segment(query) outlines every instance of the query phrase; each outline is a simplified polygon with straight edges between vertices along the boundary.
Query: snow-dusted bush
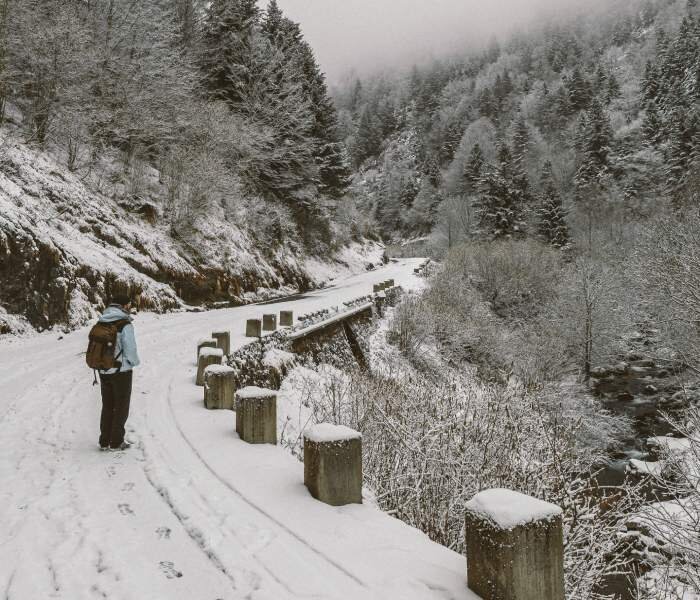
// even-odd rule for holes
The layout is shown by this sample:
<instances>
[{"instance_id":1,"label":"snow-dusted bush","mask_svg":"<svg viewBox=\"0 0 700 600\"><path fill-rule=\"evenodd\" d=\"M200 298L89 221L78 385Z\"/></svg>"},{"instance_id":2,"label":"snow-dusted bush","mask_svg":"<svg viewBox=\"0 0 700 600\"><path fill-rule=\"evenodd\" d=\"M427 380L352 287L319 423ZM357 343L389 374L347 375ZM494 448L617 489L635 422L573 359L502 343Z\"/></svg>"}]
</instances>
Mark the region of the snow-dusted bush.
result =
<instances>
[{"instance_id":1,"label":"snow-dusted bush","mask_svg":"<svg viewBox=\"0 0 700 600\"><path fill-rule=\"evenodd\" d=\"M410 358L417 358L428 342L431 335L430 312L421 298L414 295L408 295L399 304L393 314L387 334L392 344L396 345L403 354Z\"/></svg>"},{"instance_id":2,"label":"snow-dusted bush","mask_svg":"<svg viewBox=\"0 0 700 600\"><path fill-rule=\"evenodd\" d=\"M639 582L641 599L695 600L700 597L700 408L691 408L684 420L671 420L678 438L670 438L675 444L666 444L660 460L664 464L662 476L654 480L660 495L674 499L644 506L632 519L635 528L644 539L646 567L651 569Z\"/></svg>"},{"instance_id":3,"label":"snow-dusted bush","mask_svg":"<svg viewBox=\"0 0 700 600\"><path fill-rule=\"evenodd\" d=\"M470 244L462 246L454 251L451 261L462 266L467 276L471 278L486 300L490 302L495 312L501 316L526 317L538 311L541 306L551 298L561 272L561 253L533 240L506 240L484 244Z\"/></svg>"},{"instance_id":4,"label":"snow-dusted bush","mask_svg":"<svg viewBox=\"0 0 700 600\"><path fill-rule=\"evenodd\" d=\"M282 444L300 457L303 429L318 421L347 425L363 432L363 453L365 484L381 508L427 533L433 540L463 553L465 503L479 490L495 487L511 488L561 505L565 509L567 580L570 598L595 598L594 587L606 575L621 567L625 560L618 547L617 528L621 511L629 500L623 494L603 503L589 474L600 457L596 448L603 447L615 430L614 420L573 398L566 402L554 394L528 392L516 385L481 385L454 374L438 379L404 371L399 378L357 371L345 372L324 364L316 368L296 367L281 385L279 413ZM591 442L592 434L609 438Z\"/></svg>"},{"instance_id":5,"label":"snow-dusted bush","mask_svg":"<svg viewBox=\"0 0 700 600\"><path fill-rule=\"evenodd\" d=\"M700 319L700 305L698 298L700 287L700 216L690 212L681 218L671 217L654 220L643 230L634 264L635 272L646 297L649 309L655 316L663 338L696 372L700 367L700 331L697 325Z\"/></svg>"}]
</instances>

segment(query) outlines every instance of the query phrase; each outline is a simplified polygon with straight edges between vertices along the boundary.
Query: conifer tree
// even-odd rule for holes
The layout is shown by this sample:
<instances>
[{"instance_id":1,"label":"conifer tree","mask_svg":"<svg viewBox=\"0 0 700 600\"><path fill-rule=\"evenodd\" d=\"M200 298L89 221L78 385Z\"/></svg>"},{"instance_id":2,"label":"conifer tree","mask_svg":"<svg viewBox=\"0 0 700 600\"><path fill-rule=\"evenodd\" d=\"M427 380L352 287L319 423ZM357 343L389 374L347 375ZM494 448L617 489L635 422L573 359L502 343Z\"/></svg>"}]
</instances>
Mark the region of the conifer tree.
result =
<instances>
[{"instance_id":1,"label":"conifer tree","mask_svg":"<svg viewBox=\"0 0 700 600\"><path fill-rule=\"evenodd\" d=\"M646 142L652 146L656 146L661 143L663 136L663 124L661 119L655 102L652 100L647 105L642 125L642 129Z\"/></svg>"},{"instance_id":2,"label":"conifer tree","mask_svg":"<svg viewBox=\"0 0 700 600\"><path fill-rule=\"evenodd\" d=\"M614 73L610 72L608 75L607 87L605 91L607 101L609 102L621 96L621 92L620 85Z\"/></svg>"},{"instance_id":3,"label":"conifer tree","mask_svg":"<svg viewBox=\"0 0 700 600\"><path fill-rule=\"evenodd\" d=\"M568 93L568 98L573 110L581 110L586 109L589 105L591 97L591 93L590 84L583 75L578 66L573 71L571 75L566 81L566 85Z\"/></svg>"},{"instance_id":4,"label":"conifer tree","mask_svg":"<svg viewBox=\"0 0 700 600\"><path fill-rule=\"evenodd\" d=\"M641 87L643 94L642 96L645 101L656 101L659 92L658 75L655 66L651 61L647 61L643 77L641 83Z\"/></svg>"},{"instance_id":5,"label":"conifer tree","mask_svg":"<svg viewBox=\"0 0 700 600\"><path fill-rule=\"evenodd\" d=\"M259 19L259 13L256 0L212 0L207 9L204 21L202 39L202 49L200 63L203 75L203 85L212 99L225 100L233 109L245 101L252 72L253 48L253 35Z\"/></svg>"},{"instance_id":6,"label":"conifer tree","mask_svg":"<svg viewBox=\"0 0 700 600\"><path fill-rule=\"evenodd\" d=\"M528 128L524 119L521 114L516 121L513 137L512 176L514 185L518 188L523 196L523 201L526 202L529 194L529 185L527 173L527 157L530 145L530 136Z\"/></svg>"},{"instance_id":7,"label":"conifer tree","mask_svg":"<svg viewBox=\"0 0 700 600\"><path fill-rule=\"evenodd\" d=\"M261 25L261 31L272 43L279 46L283 43L282 37L284 32L284 15L276 0L270 0Z\"/></svg>"},{"instance_id":8,"label":"conifer tree","mask_svg":"<svg viewBox=\"0 0 700 600\"><path fill-rule=\"evenodd\" d=\"M361 113L356 132L353 150L353 160L358 167L363 161L371 156L375 156L379 152L381 145L381 139L376 121L370 107L365 107Z\"/></svg>"},{"instance_id":9,"label":"conifer tree","mask_svg":"<svg viewBox=\"0 0 700 600\"><path fill-rule=\"evenodd\" d=\"M500 143L497 154L498 165L486 167L480 182L480 191L476 206L476 216L482 233L488 237L496 239L524 233L524 224L522 218L522 209L521 196L518 189L514 187L510 177L512 167L510 150L505 143Z\"/></svg>"},{"instance_id":10,"label":"conifer tree","mask_svg":"<svg viewBox=\"0 0 700 600\"><path fill-rule=\"evenodd\" d=\"M343 143L335 142L328 142L315 151L317 165L319 169L319 190L330 197L335 198L341 198L350 185L351 181L351 174L350 159L346 148Z\"/></svg>"},{"instance_id":11,"label":"conifer tree","mask_svg":"<svg viewBox=\"0 0 700 600\"><path fill-rule=\"evenodd\" d=\"M694 151L694 143L700 130L700 120L696 114L688 115L682 107L677 107L673 114L671 121L672 125L669 134L669 141L666 171L667 191L677 204L684 190L688 166Z\"/></svg>"},{"instance_id":12,"label":"conifer tree","mask_svg":"<svg viewBox=\"0 0 700 600\"><path fill-rule=\"evenodd\" d=\"M467 162L465 165L463 173L463 189L466 194L474 193L477 189L483 173L485 162L483 154L480 146L477 142L472 148Z\"/></svg>"},{"instance_id":13,"label":"conifer tree","mask_svg":"<svg viewBox=\"0 0 700 600\"><path fill-rule=\"evenodd\" d=\"M594 99L589 110L587 111L582 130L580 144L581 161L576 176L576 182L579 187L599 180L609 169L610 146L612 139L612 130L608 116L599 100Z\"/></svg>"},{"instance_id":14,"label":"conifer tree","mask_svg":"<svg viewBox=\"0 0 700 600\"><path fill-rule=\"evenodd\" d=\"M315 163L318 169L319 189L328 195L336 198L342 196L349 185L350 175L347 153L338 136L336 110L329 95L324 76L317 62L310 46L303 38L299 25L285 17L276 0L271 0L261 24L261 34L276 49L287 73L294 73L295 80L300 87L302 100L308 112L310 126L308 133L313 147L312 152Z\"/></svg>"},{"instance_id":15,"label":"conifer tree","mask_svg":"<svg viewBox=\"0 0 700 600\"><path fill-rule=\"evenodd\" d=\"M430 183L434 188L438 188L440 185L442 180L442 176L438 162L435 158L428 157L423 162L421 166L421 173Z\"/></svg>"},{"instance_id":16,"label":"conifer tree","mask_svg":"<svg viewBox=\"0 0 700 600\"><path fill-rule=\"evenodd\" d=\"M539 221L538 225L539 233L545 242L558 249L566 249L570 243L569 229L566 220L566 214L563 208L562 201L554 180L551 162L546 160L542 168L540 206L538 210Z\"/></svg>"}]
</instances>

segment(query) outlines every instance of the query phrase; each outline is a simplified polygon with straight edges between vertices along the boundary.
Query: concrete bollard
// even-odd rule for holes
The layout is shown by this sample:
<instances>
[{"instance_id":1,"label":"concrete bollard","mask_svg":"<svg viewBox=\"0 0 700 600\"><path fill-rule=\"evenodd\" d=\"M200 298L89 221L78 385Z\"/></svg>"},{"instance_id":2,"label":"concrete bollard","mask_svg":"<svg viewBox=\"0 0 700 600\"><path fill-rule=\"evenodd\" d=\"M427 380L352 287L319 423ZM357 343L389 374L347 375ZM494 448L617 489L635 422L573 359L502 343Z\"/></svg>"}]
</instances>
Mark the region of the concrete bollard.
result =
<instances>
[{"instance_id":1,"label":"concrete bollard","mask_svg":"<svg viewBox=\"0 0 700 600\"><path fill-rule=\"evenodd\" d=\"M294 323L293 311L280 311L280 326L285 327L292 327Z\"/></svg>"},{"instance_id":2,"label":"concrete bollard","mask_svg":"<svg viewBox=\"0 0 700 600\"><path fill-rule=\"evenodd\" d=\"M376 284L374 285L373 286L373 293L376 294L384 290L383 284Z\"/></svg>"},{"instance_id":3,"label":"concrete bollard","mask_svg":"<svg viewBox=\"0 0 700 600\"><path fill-rule=\"evenodd\" d=\"M354 503L362 503L362 447L361 434L347 427L328 424L319 424L304 432L304 483L313 497L329 505L338 506Z\"/></svg>"},{"instance_id":4,"label":"concrete bollard","mask_svg":"<svg viewBox=\"0 0 700 600\"><path fill-rule=\"evenodd\" d=\"M391 288L395 287L395 281L394 279L390 279L386 281L386 282L389 288Z\"/></svg>"},{"instance_id":5,"label":"concrete bollard","mask_svg":"<svg viewBox=\"0 0 700 600\"><path fill-rule=\"evenodd\" d=\"M235 370L229 366L213 364L206 367L204 371L204 404L207 409L215 409L234 410L235 385Z\"/></svg>"},{"instance_id":6,"label":"concrete bollard","mask_svg":"<svg viewBox=\"0 0 700 600\"><path fill-rule=\"evenodd\" d=\"M469 588L483 598L498 600L564 600L563 536L562 529L562 511L560 507L510 490L495 489L482 491L466 504L466 534L467 574Z\"/></svg>"},{"instance_id":7,"label":"concrete bollard","mask_svg":"<svg viewBox=\"0 0 700 600\"><path fill-rule=\"evenodd\" d=\"M263 331L277 331L277 314L264 314L263 317Z\"/></svg>"},{"instance_id":8,"label":"concrete bollard","mask_svg":"<svg viewBox=\"0 0 700 600\"><path fill-rule=\"evenodd\" d=\"M198 362L201 349L206 347L211 348L217 348L217 340L213 338L205 338L198 341L197 347L197 353L196 362Z\"/></svg>"},{"instance_id":9,"label":"concrete bollard","mask_svg":"<svg viewBox=\"0 0 700 600\"><path fill-rule=\"evenodd\" d=\"M198 368L196 378L196 386L204 386L204 372L207 367L211 365L221 365L223 358L223 351L218 348L204 347L200 351L198 362Z\"/></svg>"},{"instance_id":10,"label":"concrete bollard","mask_svg":"<svg viewBox=\"0 0 700 600\"><path fill-rule=\"evenodd\" d=\"M242 440L251 444L277 444L277 412L276 407L277 391L254 387L247 387L238 391L235 396L236 408L236 430Z\"/></svg>"},{"instance_id":11,"label":"concrete bollard","mask_svg":"<svg viewBox=\"0 0 700 600\"><path fill-rule=\"evenodd\" d=\"M383 317L386 304L387 300L386 293L383 291L378 293L374 299L374 304L377 316Z\"/></svg>"},{"instance_id":12,"label":"concrete bollard","mask_svg":"<svg viewBox=\"0 0 700 600\"><path fill-rule=\"evenodd\" d=\"M261 337L262 333L262 321L258 319L248 319L246 325L246 337Z\"/></svg>"},{"instance_id":13,"label":"concrete bollard","mask_svg":"<svg viewBox=\"0 0 700 600\"><path fill-rule=\"evenodd\" d=\"M227 357L230 353L230 331L220 331L212 333L212 338L216 340L218 348L222 349L224 353Z\"/></svg>"}]
</instances>

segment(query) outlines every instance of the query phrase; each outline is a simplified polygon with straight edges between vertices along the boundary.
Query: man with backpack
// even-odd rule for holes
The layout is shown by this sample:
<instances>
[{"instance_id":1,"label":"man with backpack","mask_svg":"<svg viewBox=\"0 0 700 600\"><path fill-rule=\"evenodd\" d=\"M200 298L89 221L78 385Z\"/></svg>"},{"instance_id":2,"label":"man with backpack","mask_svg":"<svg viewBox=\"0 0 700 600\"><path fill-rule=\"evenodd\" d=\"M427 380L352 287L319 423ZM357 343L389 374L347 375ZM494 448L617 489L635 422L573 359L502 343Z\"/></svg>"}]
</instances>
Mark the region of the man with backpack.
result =
<instances>
[{"instance_id":1,"label":"man with backpack","mask_svg":"<svg viewBox=\"0 0 700 600\"><path fill-rule=\"evenodd\" d=\"M130 445L124 440L126 423L129 413L133 374L133 368L140 364L132 319L129 313L131 306L131 298L126 295L114 295L97 323L90 332L90 339L86 357L87 365L99 372L102 398L99 445L102 450L114 449L121 450L128 449Z\"/></svg>"}]
</instances>

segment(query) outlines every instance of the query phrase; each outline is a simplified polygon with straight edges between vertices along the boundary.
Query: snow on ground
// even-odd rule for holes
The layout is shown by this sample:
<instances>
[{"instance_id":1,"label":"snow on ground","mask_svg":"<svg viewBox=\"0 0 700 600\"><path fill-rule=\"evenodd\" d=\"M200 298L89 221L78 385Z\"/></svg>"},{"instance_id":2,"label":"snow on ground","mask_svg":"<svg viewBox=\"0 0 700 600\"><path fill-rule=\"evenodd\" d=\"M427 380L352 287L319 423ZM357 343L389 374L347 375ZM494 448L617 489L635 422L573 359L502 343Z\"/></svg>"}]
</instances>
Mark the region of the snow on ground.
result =
<instances>
[{"instance_id":1,"label":"snow on ground","mask_svg":"<svg viewBox=\"0 0 700 600\"><path fill-rule=\"evenodd\" d=\"M341 249L334 258L338 264L331 264L312 257L303 260L303 268L315 282L321 282L349 276L362 271L370 264L376 267L381 267L384 250L384 246L376 242L368 242L361 244L354 242Z\"/></svg>"},{"instance_id":2,"label":"snow on ground","mask_svg":"<svg viewBox=\"0 0 700 600\"><path fill-rule=\"evenodd\" d=\"M507 489L489 489L476 494L466 505L467 509L473 513L483 517L501 529L508 530L538 521L547 521L562 514L562 510L559 506Z\"/></svg>"},{"instance_id":3,"label":"snow on ground","mask_svg":"<svg viewBox=\"0 0 700 600\"><path fill-rule=\"evenodd\" d=\"M100 395L82 358L87 335L86 328L64 336L49 332L27 339L3 339L0 343L0 435L4 443L0 464L0 566L0 589L6 599L62 598L76 600L101 597L142 600L250 598L254 600L307 598L328 599L475 599L466 586L464 557L429 541L426 536L366 504L336 508L314 501L303 486L303 465L281 447L247 445L238 439L232 412L204 410L201 388L194 386L196 341L214 330L231 329L233 349L243 345L245 320L262 314L260 305L201 313L139 314L135 321L142 365L136 372L128 436L135 446L127 452L102 453L97 448ZM418 261L408 260L338 282L335 287L311 293L296 301L265 306L264 311L286 309L309 313L369 293L373 284L391 277L407 288L421 284L411 272Z\"/></svg>"}]
</instances>

